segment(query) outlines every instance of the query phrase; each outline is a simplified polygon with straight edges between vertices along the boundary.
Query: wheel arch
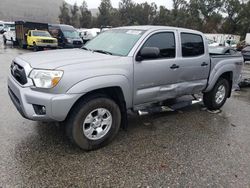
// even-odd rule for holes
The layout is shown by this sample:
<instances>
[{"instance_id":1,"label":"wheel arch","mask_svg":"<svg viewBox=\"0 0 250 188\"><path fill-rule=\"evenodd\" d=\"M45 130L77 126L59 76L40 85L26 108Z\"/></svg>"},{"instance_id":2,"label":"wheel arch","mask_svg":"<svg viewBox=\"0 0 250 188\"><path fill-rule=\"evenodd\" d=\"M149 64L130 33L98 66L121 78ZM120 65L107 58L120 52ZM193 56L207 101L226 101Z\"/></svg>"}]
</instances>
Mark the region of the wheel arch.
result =
<instances>
[{"instance_id":1,"label":"wheel arch","mask_svg":"<svg viewBox=\"0 0 250 188\"><path fill-rule=\"evenodd\" d=\"M229 98L231 95L231 91L233 83L234 71L233 72L234 68L232 64L231 66L230 64L228 65L223 66L225 67L218 69L220 70L215 70L215 69L211 72L210 77L208 81L208 85L204 92L206 93L207 92L211 91L217 82L220 78L223 78L229 81L230 85L231 89L230 87L230 91Z\"/></svg>"},{"instance_id":2,"label":"wheel arch","mask_svg":"<svg viewBox=\"0 0 250 188\"><path fill-rule=\"evenodd\" d=\"M107 97L115 101L119 107L121 111L122 117L122 126L125 127L127 123L127 107L125 98L121 87L117 86L112 86L114 87L108 87L96 89L88 92L82 95L72 106L67 115L66 119L71 113L77 105L81 103L81 101L97 97Z\"/></svg>"}]
</instances>

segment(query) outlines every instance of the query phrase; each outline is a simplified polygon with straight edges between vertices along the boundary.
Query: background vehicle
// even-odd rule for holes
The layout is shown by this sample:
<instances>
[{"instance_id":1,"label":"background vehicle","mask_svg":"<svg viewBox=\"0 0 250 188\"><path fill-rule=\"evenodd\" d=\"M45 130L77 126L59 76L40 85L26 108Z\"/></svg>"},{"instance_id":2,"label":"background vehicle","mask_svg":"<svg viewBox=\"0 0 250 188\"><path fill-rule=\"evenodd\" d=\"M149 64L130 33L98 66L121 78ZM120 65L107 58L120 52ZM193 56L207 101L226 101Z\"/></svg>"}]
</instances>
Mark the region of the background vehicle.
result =
<instances>
[{"instance_id":1,"label":"background vehicle","mask_svg":"<svg viewBox=\"0 0 250 188\"><path fill-rule=\"evenodd\" d=\"M0 21L0 34L3 34L4 32L4 23Z\"/></svg>"},{"instance_id":2,"label":"background vehicle","mask_svg":"<svg viewBox=\"0 0 250 188\"><path fill-rule=\"evenodd\" d=\"M250 33L247 33L246 36L245 40L246 44L246 45L250 45Z\"/></svg>"},{"instance_id":3,"label":"background vehicle","mask_svg":"<svg viewBox=\"0 0 250 188\"><path fill-rule=\"evenodd\" d=\"M214 44L209 46L230 46L234 48L236 48L238 42L239 44L240 40L240 36L239 35L223 34L216 34L206 33L205 35L207 39L214 41Z\"/></svg>"},{"instance_id":4,"label":"background vehicle","mask_svg":"<svg viewBox=\"0 0 250 188\"><path fill-rule=\"evenodd\" d=\"M7 31L8 31L9 28L11 28L15 27L15 23L13 22L3 22L4 28L3 29L3 33Z\"/></svg>"},{"instance_id":5,"label":"background vehicle","mask_svg":"<svg viewBox=\"0 0 250 188\"><path fill-rule=\"evenodd\" d=\"M216 55L214 56L219 55L239 55L239 53L236 49L229 47L209 47L209 54L212 55Z\"/></svg>"},{"instance_id":6,"label":"background vehicle","mask_svg":"<svg viewBox=\"0 0 250 188\"><path fill-rule=\"evenodd\" d=\"M49 24L49 31L53 37L58 39L58 46L62 47L63 48L78 48L82 47L83 43L83 42L78 31L72 26L68 25L56 24Z\"/></svg>"},{"instance_id":7,"label":"background vehicle","mask_svg":"<svg viewBox=\"0 0 250 188\"><path fill-rule=\"evenodd\" d=\"M241 52L243 56L245 61L250 61L250 46L245 47L243 50L242 48L242 52Z\"/></svg>"},{"instance_id":8,"label":"background vehicle","mask_svg":"<svg viewBox=\"0 0 250 188\"><path fill-rule=\"evenodd\" d=\"M57 48L58 45L57 40L56 38L51 37L50 33L48 31L38 30L31 30L28 32L27 39L27 43L28 47L31 47L36 51L40 49L47 48Z\"/></svg>"},{"instance_id":9,"label":"background vehicle","mask_svg":"<svg viewBox=\"0 0 250 188\"><path fill-rule=\"evenodd\" d=\"M208 45L211 47L216 47L220 46L220 44L216 42L212 41L214 40L208 39L207 38Z\"/></svg>"},{"instance_id":10,"label":"background vehicle","mask_svg":"<svg viewBox=\"0 0 250 188\"><path fill-rule=\"evenodd\" d=\"M39 121L64 121L69 138L81 148L87 150L97 149L109 143L116 135L121 125L126 124L127 110L131 110L140 114L164 111L170 109L177 109L187 103L182 97L203 93L203 101L206 107L211 110L220 109L231 95L231 90L238 84L243 64L243 58L240 53L230 54L210 53L204 34L200 32L188 29L157 26L133 26L113 29L102 33L87 43L82 49L64 50L58 50L45 53L26 54L15 58L11 66L11 74L8 80L9 95L16 107L23 116L29 119ZM176 101L177 105L169 103L169 100Z\"/></svg>"},{"instance_id":11,"label":"background vehicle","mask_svg":"<svg viewBox=\"0 0 250 188\"><path fill-rule=\"evenodd\" d=\"M18 45L22 48L26 49L28 45L27 43L27 39L28 33L30 30L43 30L48 31L48 24L44 23L30 22L21 21L17 21L15 22L16 32L16 40Z\"/></svg>"},{"instance_id":12,"label":"background vehicle","mask_svg":"<svg viewBox=\"0 0 250 188\"><path fill-rule=\"evenodd\" d=\"M16 43L16 38L15 27L8 27L6 31L4 32L3 37L4 44L8 43L7 42L7 41L11 41L13 45Z\"/></svg>"},{"instance_id":13,"label":"background vehicle","mask_svg":"<svg viewBox=\"0 0 250 188\"><path fill-rule=\"evenodd\" d=\"M93 28L91 29L83 29L79 30L80 35L82 38L84 43L85 43L90 40L97 36L99 33L100 35L101 30L97 28Z\"/></svg>"}]
</instances>

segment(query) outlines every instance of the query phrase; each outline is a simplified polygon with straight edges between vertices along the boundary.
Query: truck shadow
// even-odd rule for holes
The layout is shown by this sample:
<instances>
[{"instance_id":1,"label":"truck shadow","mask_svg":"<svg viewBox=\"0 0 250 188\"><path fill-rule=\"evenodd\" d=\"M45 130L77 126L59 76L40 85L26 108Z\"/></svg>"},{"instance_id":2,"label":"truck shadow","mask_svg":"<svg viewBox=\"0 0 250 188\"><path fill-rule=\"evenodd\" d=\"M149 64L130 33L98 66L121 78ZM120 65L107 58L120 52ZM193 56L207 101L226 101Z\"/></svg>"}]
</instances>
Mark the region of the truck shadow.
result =
<instances>
[{"instance_id":1,"label":"truck shadow","mask_svg":"<svg viewBox=\"0 0 250 188\"><path fill-rule=\"evenodd\" d=\"M201 106L199 105L194 105L194 106L185 108L181 111L175 112L168 112L144 116L130 116L128 122L128 126L127 130L121 129L115 140L109 145L98 151L107 150L112 150L112 147L115 147L119 145L125 145L129 142L139 142L145 139L156 137L157 142L160 142L161 137L171 136L173 139L177 139L178 135L186 135L193 132L198 136L204 135L214 133L218 135L226 134L228 125L225 117L214 114L209 114L208 112L200 110ZM66 154L74 153L77 154L82 154L86 153L70 142L66 135L64 126L55 125L55 123L35 123L35 128L36 134L30 135L22 141L16 149L27 147L32 152L38 151L41 153L45 152L46 153L52 152L52 154L58 154L62 152ZM216 127L217 124L220 127Z\"/></svg>"},{"instance_id":2,"label":"truck shadow","mask_svg":"<svg viewBox=\"0 0 250 188\"><path fill-rule=\"evenodd\" d=\"M84 173L95 171L98 175L104 175L95 169L111 170L111 176L115 176L113 168L121 168L121 160L126 170L127 166L132 169L135 161L144 164L146 160L149 163L158 163L158 157L162 155L163 163L174 165L178 162L180 163L184 161L193 160L197 151L202 151L201 157L207 152L212 152L214 149L219 151L225 144L223 140L228 137L232 128L226 117L208 113L200 110L201 105L195 105L182 110L184 111L157 114L140 117L136 116L129 117L129 124L127 130L121 130L114 141L106 147L95 151L85 152L80 149L71 143L66 136L63 126L58 126L52 123L35 123L35 129L36 133L29 135L16 145L15 150L15 156L17 168L20 174L26 173L30 181L35 182L38 177L47 181L47 177L54 177L55 172L59 172L65 169L70 169L74 168L74 173L82 174L84 168ZM148 170L159 170L158 167L151 166ZM67 173L63 173L60 178L68 178ZM170 166L165 169L169 170ZM84 180L88 181L85 176ZM176 161L172 161L173 157ZM163 168L161 164L159 168Z\"/></svg>"}]
</instances>

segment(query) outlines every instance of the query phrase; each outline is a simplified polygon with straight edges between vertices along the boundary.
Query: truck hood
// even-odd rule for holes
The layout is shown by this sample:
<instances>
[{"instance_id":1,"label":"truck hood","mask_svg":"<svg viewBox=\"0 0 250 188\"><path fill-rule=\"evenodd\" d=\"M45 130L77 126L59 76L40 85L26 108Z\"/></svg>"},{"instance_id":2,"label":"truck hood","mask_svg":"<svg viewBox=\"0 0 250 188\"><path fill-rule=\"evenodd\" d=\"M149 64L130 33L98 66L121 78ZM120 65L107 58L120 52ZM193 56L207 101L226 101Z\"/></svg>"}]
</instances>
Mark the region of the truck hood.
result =
<instances>
[{"instance_id":1,"label":"truck hood","mask_svg":"<svg viewBox=\"0 0 250 188\"><path fill-rule=\"evenodd\" d=\"M54 50L41 52L29 53L22 55L13 60L18 62L18 58L25 62L29 63L32 68L43 69L55 69L66 66L71 65L77 64L98 62L102 63L102 61L111 61L111 62L122 57L117 56L106 55L104 54L88 51L81 49L68 49L64 50Z\"/></svg>"}]
</instances>

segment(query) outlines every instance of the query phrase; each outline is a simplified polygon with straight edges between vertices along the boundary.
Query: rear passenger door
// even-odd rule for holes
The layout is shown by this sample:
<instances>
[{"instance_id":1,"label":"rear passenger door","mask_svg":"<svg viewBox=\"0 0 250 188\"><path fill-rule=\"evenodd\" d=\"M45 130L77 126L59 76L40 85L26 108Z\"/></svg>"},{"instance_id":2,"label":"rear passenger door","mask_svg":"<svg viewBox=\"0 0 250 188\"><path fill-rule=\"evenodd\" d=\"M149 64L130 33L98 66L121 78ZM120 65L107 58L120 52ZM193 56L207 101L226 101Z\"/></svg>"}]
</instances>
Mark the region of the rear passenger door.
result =
<instances>
[{"instance_id":1,"label":"rear passenger door","mask_svg":"<svg viewBox=\"0 0 250 188\"><path fill-rule=\"evenodd\" d=\"M208 49L205 45L205 39L202 35L198 34L184 32L180 32L179 34L181 43L180 57L178 61L178 65L180 66L180 73L178 76L179 90L179 94L182 95L191 94L195 94L200 92L205 89L205 88L207 84L207 80L209 75L210 67L210 59Z\"/></svg>"}]
</instances>

